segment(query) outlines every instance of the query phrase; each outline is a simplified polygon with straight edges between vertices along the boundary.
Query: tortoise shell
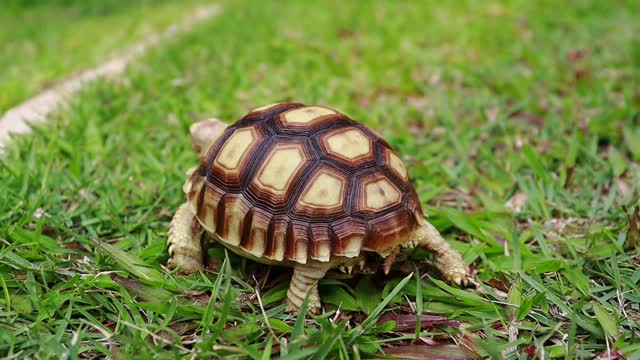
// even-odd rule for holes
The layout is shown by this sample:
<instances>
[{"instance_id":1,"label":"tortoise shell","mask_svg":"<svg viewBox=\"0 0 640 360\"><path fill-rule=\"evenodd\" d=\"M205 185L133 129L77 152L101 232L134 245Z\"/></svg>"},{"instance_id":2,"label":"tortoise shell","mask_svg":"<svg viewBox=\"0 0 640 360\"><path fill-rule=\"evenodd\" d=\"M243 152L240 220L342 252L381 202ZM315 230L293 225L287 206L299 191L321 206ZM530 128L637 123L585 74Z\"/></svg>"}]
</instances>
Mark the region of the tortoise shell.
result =
<instances>
[{"instance_id":1,"label":"tortoise shell","mask_svg":"<svg viewBox=\"0 0 640 360\"><path fill-rule=\"evenodd\" d=\"M419 201L402 161L385 140L367 127L330 108L292 103L280 103L257 108L229 127L212 146L189 181L189 189L185 189L199 221L206 230L228 246L239 248L256 257L277 261L289 260L304 264L310 259L326 262L333 256L356 257L363 251L377 252L384 257L405 241L423 215Z\"/></svg>"}]
</instances>

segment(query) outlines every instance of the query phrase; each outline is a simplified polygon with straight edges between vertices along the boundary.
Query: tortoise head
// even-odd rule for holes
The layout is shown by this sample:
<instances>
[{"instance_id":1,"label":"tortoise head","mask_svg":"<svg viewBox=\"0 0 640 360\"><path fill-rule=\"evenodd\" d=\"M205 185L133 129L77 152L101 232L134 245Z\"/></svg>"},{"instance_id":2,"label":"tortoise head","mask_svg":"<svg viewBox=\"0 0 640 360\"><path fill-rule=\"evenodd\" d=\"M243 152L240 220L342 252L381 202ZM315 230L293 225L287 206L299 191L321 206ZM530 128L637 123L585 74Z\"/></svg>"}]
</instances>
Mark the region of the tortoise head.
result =
<instances>
[{"instance_id":1,"label":"tortoise head","mask_svg":"<svg viewBox=\"0 0 640 360\"><path fill-rule=\"evenodd\" d=\"M217 119L208 119L192 124L190 127L190 134L193 148L199 159L203 159L211 146L223 133L227 127L227 124Z\"/></svg>"}]
</instances>

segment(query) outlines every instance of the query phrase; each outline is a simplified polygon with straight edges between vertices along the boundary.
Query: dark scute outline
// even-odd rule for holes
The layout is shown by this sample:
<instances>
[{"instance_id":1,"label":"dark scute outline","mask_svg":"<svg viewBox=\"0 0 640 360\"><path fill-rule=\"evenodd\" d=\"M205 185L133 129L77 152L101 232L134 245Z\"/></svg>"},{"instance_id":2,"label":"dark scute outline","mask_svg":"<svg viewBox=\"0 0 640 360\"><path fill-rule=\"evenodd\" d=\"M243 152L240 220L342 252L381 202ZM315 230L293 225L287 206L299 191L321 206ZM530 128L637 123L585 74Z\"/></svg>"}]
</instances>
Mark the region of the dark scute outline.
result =
<instances>
[{"instance_id":1,"label":"dark scute outline","mask_svg":"<svg viewBox=\"0 0 640 360\"><path fill-rule=\"evenodd\" d=\"M291 221L286 214L282 214L274 214L271 218L268 227L265 247L265 251L264 256L268 255L272 258L275 254L275 227L277 222L283 222L285 226L285 235L284 248L285 254L282 258L286 258L286 247L287 245L286 232Z\"/></svg>"},{"instance_id":2,"label":"dark scute outline","mask_svg":"<svg viewBox=\"0 0 640 360\"><path fill-rule=\"evenodd\" d=\"M267 208L275 214L285 213L287 208L288 200L291 196L291 190L285 196L283 203L274 203L271 198L265 197L265 193L259 190L253 191L251 184L255 177L257 172L266 160L267 155L272 151L275 146L285 144L290 144L301 145L304 153L307 159L293 179L293 184L305 183L306 178L304 178L305 172L308 168L317 168L318 155L311 147L310 140L305 137L294 137L287 135L278 135L270 138L270 142L263 152L255 155L258 159L255 165L249 171L243 184L243 195L250 200L252 205L263 208ZM289 188L295 190L295 184Z\"/></svg>"},{"instance_id":3,"label":"dark scute outline","mask_svg":"<svg viewBox=\"0 0 640 360\"><path fill-rule=\"evenodd\" d=\"M355 185L351 190L350 196L352 199L350 211L352 215L357 218L369 221L376 218L397 210L407 206L407 199L409 194L405 185L396 181L388 176L388 171L382 171L387 169L377 167L372 169L364 169L354 174L354 183ZM391 207L376 211L358 211L357 204L360 194L360 190L363 185L362 179L368 176L379 174L382 173L393 185L397 187L401 195L401 199L399 203Z\"/></svg>"},{"instance_id":4,"label":"dark scute outline","mask_svg":"<svg viewBox=\"0 0 640 360\"><path fill-rule=\"evenodd\" d=\"M307 232L307 237L309 241L307 248L307 256L309 259L318 258L317 249L317 243L321 242L314 235L313 228L324 227L327 234L327 239L329 243L330 256L333 252L333 239L331 233L331 224L328 222L321 222L317 223L313 223L308 225Z\"/></svg>"},{"instance_id":5,"label":"dark scute outline","mask_svg":"<svg viewBox=\"0 0 640 360\"><path fill-rule=\"evenodd\" d=\"M333 213L329 215L318 216L317 214L313 214L298 212L295 206L298 202L301 195L311 179L323 167L328 167L342 174L342 179L346 181L345 187L348 191L351 179L350 175L332 164L321 161L315 166L309 166L304 173L301 173L300 182L295 186L291 197L287 203L287 214L290 218L307 222L308 223L331 222L345 217L349 217L349 213L350 209L346 206L343 206L342 210ZM348 193L345 194L345 203L348 202Z\"/></svg>"},{"instance_id":6,"label":"dark scute outline","mask_svg":"<svg viewBox=\"0 0 640 360\"><path fill-rule=\"evenodd\" d=\"M253 207L251 207L244 216L242 226L240 240L240 244L237 246L246 251L248 244L254 241L251 237L251 229L253 224L254 212L255 211Z\"/></svg>"},{"instance_id":7,"label":"dark scute outline","mask_svg":"<svg viewBox=\"0 0 640 360\"><path fill-rule=\"evenodd\" d=\"M372 129L365 125L359 122L355 121L352 120L357 128L361 130L367 134L373 141L378 143L385 147L390 148L388 149L393 149L389 143L383 138L379 137Z\"/></svg>"},{"instance_id":8,"label":"dark scute outline","mask_svg":"<svg viewBox=\"0 0 640 360\"><path fill-rule=\"evenodd\" d=\"M317 123L307 126L301 125L296 126L292 125L286 126L281 123L286 123L283 118L284 114L278 116L268 120L268 125L272 127L274 131L280 134L286 134L296 136L314 136L316 133L335 126L341 126L351 120L342 114L338 113L337 114L333 114L321 116L321 121L313 120Z\"/></svg>"},{"instance_id":9,"label":"dark scute outline","mask_svg":"<svg viewBox=\"0 0 640 360\"><path fill-rule=\"evenodd\" d=\"M331 132L342 129L351 128L356 128L356 123L347 117L345 122L334 126L322 129L314 133L312 137L314 149L321 155L321 159L327 163L330 163L341 169L350 175L352 175L361 169L377 167L376 141L369 134L365 132L365 135L371 140L372 150L374 153L373 159L361 161L353 164L324 150L322 140L321 142L321 137Z\"/></svg>"},{"instance_id":10,"label":"dark scute outline","mask_svg":"<svg viewBox=\"0 0 640 360\"><path fill-rule=\"evenodd\" d=\"M216 220L215 218L216 225L215 230L216 234L222 238L226 238L222 233L223 224L225 216L226 216L225 211L225 207L226 209L225 203L230 194L224 193L218 203L216 211Z\"/></svg>"},{"instance_id":11,"label":"dark scute outline","mask_svg":"<svg viewBox=\"0 0 640 360\"><path fill-rule=\"evenodd\" d=\"M260 124L256 124L249 126L234 129L237 131L251 127L256 131L258 138L258 143L252 142L245 157L244 162L240 167L238 177L239 183L234 183L226 181L224 179L217 177L214 171L214 166L215 155L209 161L210 164L208 180L217 185L225 191L237 194L242 192L247 181L248 176L247 175L252 169L254 165L261 157L265 147L268 147L270 140L270 136L265 132ZM220 148L216 149L216 156L217 156L223 145ZM227 144L228 136L223 143ZM217 170L223 172L226 170Z\"/></svg>"},{"instance_id":12,"label":"dark scute outline","mask_svg":"<svg viewBox=\"0 0 640 360\"><path fill-rule=\"evenodd\" d=\"M387 162L385 154L385 149L393 153L394 153L393 149L389 148L385 148L380 145L380 152L379 156L378 165L388 178L392 179L395 184L401 184L406 189L413 188L412 182L407 169L407 179L405 180L400 177L391 167Z\"/></svg>"},{"instance_id":13,"label":"dark scute outline","mask_svg":"<svg viewBox=\"0 0 640 360\"><path fill-rule=\"evenodd\" d=\"M240 127L250 126L258 122L272 119L284 112L293 109L306 106L301 103L290 102L286 102L275 105L271 108L261 111L251 112L246 115L234 124Z\"/></svg>"},{"instance_id":14,"label":"dark scute outline","mask_svg":"<svg viewBox=\"0 0 640 360\"><path fill-rule=\"evenodd\" d=\"M207 180L211 180L212 176L213 163L221 148L226 142L235 132L237 128L235 125L229 125L226 129L221 136L214 144L207 155Z\"/></svg>"}]
</instances>

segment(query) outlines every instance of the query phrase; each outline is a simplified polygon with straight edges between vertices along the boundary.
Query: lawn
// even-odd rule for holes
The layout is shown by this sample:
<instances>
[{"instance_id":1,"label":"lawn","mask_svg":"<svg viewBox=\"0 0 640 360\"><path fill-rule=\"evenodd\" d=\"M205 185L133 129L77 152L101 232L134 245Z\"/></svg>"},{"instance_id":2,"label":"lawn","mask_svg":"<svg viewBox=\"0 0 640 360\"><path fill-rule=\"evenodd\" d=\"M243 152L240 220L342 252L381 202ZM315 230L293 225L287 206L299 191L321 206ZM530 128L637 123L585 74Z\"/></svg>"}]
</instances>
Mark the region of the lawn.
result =
<instances>
[{"instance_id":1,"label":"lawn","mask_svg":"<svg viewBox=\"0 0 640 360\"><path fill-rule=\"evenodd\" d=\"M455 359L487 357L513 359L588 358L610 354L640 360L640 216L630 221L624 209L638 204L640 177L640 49L637 36L640 2L620 1L615 6L597 1L491 2L333 2L289 1L285 2L227 1L220 16L137 60L123 78L92 84L53 117L52 123L16 140L0 162L0 356L48 358L104 357L173 358L179 354L202 358L369 358L379 353L417 359L435 355ZM232 123L253 107L284 100L333 106L376 130L402 154L428 217L474 269L473 287L463 290L440 282L427 253L409 252L414 264L392 274L346 280L326 279L319 284L326 312L318 317L287 314L283 302L290 272L259 265L212 246L209 272L181 277L163 267L167 259L165 242L172 212L185 200L181 190L186 170L196 163L188 139L188 124L211 115ZM38 72L21 77L32 93L38 86ZM104 29L87 18L83 26ZM33 38L44 37L36 28Z\"/></svg>"},{"instance_id":2,"label":"lawn","mask_svg":"<svg viewBox=\"0 0 640 360\"><path fill-rule=\"evenodd\" d=\"M8 0L3 2L0 18L0 43L4 45L0 49L0 115L5 111L50 86L66 75L106 61L120 51L124 51L127 44L158 31L188 14L201 2L190 0L181 2L168 0L154 1L147 0L141 1L108 0L94 1L60 0L34 2L26 0Z\"/></svg>"}]
</instances>

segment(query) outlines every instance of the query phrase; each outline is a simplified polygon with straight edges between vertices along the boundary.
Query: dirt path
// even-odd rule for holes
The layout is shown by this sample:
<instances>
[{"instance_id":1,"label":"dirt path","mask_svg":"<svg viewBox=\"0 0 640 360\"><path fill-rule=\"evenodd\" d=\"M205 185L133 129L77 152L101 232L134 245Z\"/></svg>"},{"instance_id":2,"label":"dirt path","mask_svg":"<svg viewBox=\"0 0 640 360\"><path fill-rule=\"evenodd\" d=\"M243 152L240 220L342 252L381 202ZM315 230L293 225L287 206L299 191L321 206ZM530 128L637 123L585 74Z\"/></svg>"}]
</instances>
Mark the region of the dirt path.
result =
<instances>
[{"instance_id":1,"label":"dirt path","mask_svg":"<svg viewBox=\"0 0 640 360\"><path fill-rule=\"evenodd\" d=\"M18 133L22 134L31 132L30 124L44 123L48 120L47 116L65 102L65 99L81 89L84 85L101 77L116 76L122 74L128 64L133 60L143 54L150 48L164 43L180 34L188 31L198 24L219 15L221 11L221 6L216 4L200 8L180 22L170 26L162 32L151 35L134 44L119 56L111 59L111 60L96 67L84 70L69 77L65 80L35 96L8 110L0 119L0 150L6 146L10 140L10 133Z\"/></svg>"}]
</instances>

